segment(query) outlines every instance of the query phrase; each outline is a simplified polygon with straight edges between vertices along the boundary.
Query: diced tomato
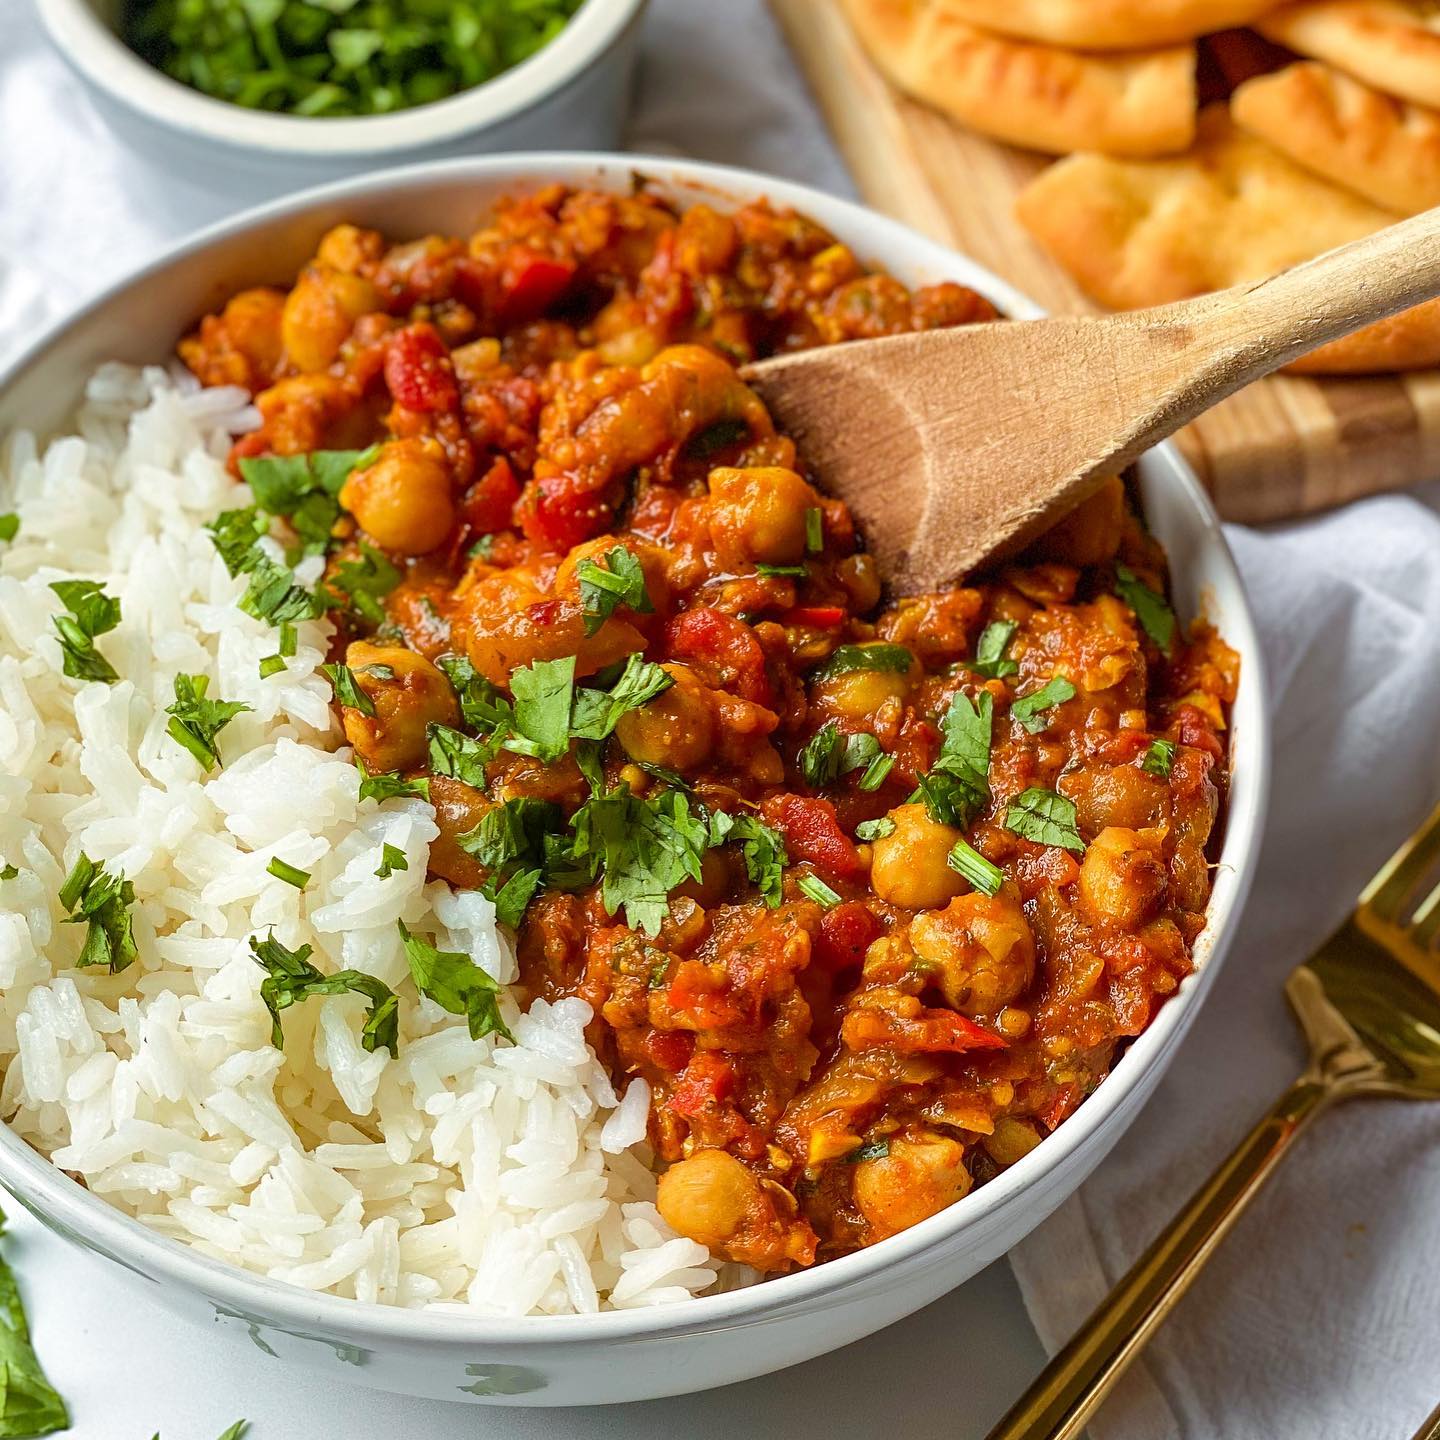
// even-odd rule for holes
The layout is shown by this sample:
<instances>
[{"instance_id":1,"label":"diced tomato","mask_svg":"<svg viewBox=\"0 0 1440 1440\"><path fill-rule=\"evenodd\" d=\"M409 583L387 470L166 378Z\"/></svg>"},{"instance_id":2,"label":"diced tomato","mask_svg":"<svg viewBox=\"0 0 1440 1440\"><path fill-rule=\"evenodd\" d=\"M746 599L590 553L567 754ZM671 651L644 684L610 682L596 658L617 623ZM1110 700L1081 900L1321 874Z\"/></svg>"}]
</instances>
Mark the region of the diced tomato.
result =
<instances>
[{"instance_id":1,"label":"diced tomato","mask_svg":"<svg viewBox=\"0 0 1440 1440\"><path fill-rule=\"evenodd\" d=\"M577 489L571 476L562 473L539 478L528 485L514 513L527 538L547 551L563 553L604 531L610 523L612 509L597 492L587 492Z\"/></svg>"},{"instance_id":2,"label":"diced tomato","mask_svg":"<svg viewBox=\"0 0 1440 1440\"><path fill-rule=\"evenodd\" d=\"M839 825L834 805L826 799L789 794L776 794L763 801L762 811L767 821L780 830L785 839L791 862L807 861L834 879L851 879L864 875L865 868L855 844Z\"/></svg>"},{"instance_id":3,"label":"diced tomato","mask_svg":"<svg viewBox=\"0 0 1440 1440\"><path fill-rule=\"evenodd\" d=\"M687 1032L651 1030L643 1040L643 1049L646 1055L659 1069L676 1074L685 1068L693 1052L693 1037Z\"/></svg>"},{"instance_id":4,"label":"diced tomato","mask_svg":"<svg viewBox=\"0 0 1440 1440\"><path fill-rule=\"evenodd\" d=\"M682 1115L693 1117L703 1112L708 1106L721 1102L734 1092L735 1074L729 1061L720 1053L713 1051L697 1051L679 1078L667 1102L669 1108Z\"/></svg>"},{"instance_id":5,"label":"diced tomato","mask_svg":"<svg viewBox=\"0 0 1440 1440\"><path fill-rule=\"evenodd\" d=\"M950 1010L923 1008L914 1016L900 1015L884 1008L868 1006L851 1010L842 1023L842 1040L852 1051L886 1047L900 1053L961 1053L973 1050L1007 1049L1008 1041L961 1015Z\"/></svg>"},{"instance_id":6,"label":"diced tomato","mask_svg":"<svg viewBox=\"0 0 1440 1440\"><path fill-rule=\"evenodd\" d=\"M782 624L789 626L806 626L816 628L833 628L843 623L846 613L843 608L836 606L797 606L785 612L780 618Z\"/></svg>"},{"instance_id":7,"label":"diced tomato","mask_svg":"<svg viewBox=\"0 0 1440 1440\"><path fill-rule=\"evenodd\" d=\"M750 626L735 617L707 607L696 607L677 616L666 625L663 642L668 658L692 662L711 671L704 677L714 688L731 689L754 704L769 705L773 692L766 670L764 651Z\"/></svg>"},{"instance_id":8,"label":"diced tomato","mask_svg":"<svg viewBox=\"0 0 1440 1440\"><path fill-rule=\"evenodd\" d=\"M698 961L688 960L681 962L664 995L670 1010L672 1023L694 1030L718 1030L741 1024L746 1017L744 1007L738 1003L724 972Z\"/></svg>"},{"instance_id":9,"label":"diced tomato","mask_svg":"<svg viewBox=\"0 0 1440 1440\"><path fill-rule=\"evenodd\" d=\"M1178 724L1178 739L1180 744L1204 751L1218 761L1224 760L1224 747L1215 733L1212 722L1204 712L1195 706L1184 704L1179 707L1176 713Z\"/></svg>"},{"instance_id":10,"label":"diced tomato","mask_svg":"<svg viewBox=\"0 0 1440 1440\"><path fill-rule=\"evenodd\" d=\"M812 965L832 974L853 968L863 963L866 950L884 931L883 925L866 905L856 902L846 902L827 910L822 916L819 935L812 946Z\"/></svg>"},{"instance_id":11,"label":"diced tomato","mask_svg":"<svg viewBox=\"0 0 1440 1440\"><path fill-rule=\"evenodd\" d=\"M420 413L451 412L458 408L459 392L448 349L438 332L428 322L418 322L393 333L388 342L384 367L386 384L396 402L405 409Z\"/></svg>"},{"instance_id":12,"label":"diced tomato","mask_svg":"<svg viewBox=\"0 0 1440 1440\"><path fill-rule=\"evenodd\" d=\"M521 247L515 247L507 254L501 276L500 322L507 327L536 319L556 303L574 278L578 267L573 260L559 259Z\"/></svg>"},{"instance_id":13,"label":"diced tomato","mask_svg":"<svg viewBox=\"0 0 1440 1440\"><path fill-rule=\"evenodd\" d=\"M520 497L520 488L507 459L502 456L496 459L481 478L471 485L462 502L461 519L473 535L487 534L511 526L515 503Z\"/></svg>"}]
</instances>

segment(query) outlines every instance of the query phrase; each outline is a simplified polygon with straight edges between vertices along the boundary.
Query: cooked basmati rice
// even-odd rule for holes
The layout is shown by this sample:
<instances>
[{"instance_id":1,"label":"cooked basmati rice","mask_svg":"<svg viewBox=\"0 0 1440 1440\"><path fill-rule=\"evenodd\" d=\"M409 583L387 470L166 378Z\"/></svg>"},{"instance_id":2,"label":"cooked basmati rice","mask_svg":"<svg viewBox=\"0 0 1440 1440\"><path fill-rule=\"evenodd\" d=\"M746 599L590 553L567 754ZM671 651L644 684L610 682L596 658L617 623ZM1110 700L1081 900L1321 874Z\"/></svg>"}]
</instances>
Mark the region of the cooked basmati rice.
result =
<instances>
[{"instance_id":1,"label":"cooked basmati rice","mask_svg":"<svg viewBox=\"0 0 1440 1440\"><path fill-rule=\"evenodd\" d=\"M649 1090L636 1078L619 1100L583 1035L591 1010L579 999L535 1003L525 1015L507 992L501 1010L516 1039L470 1039L465 1022L414 992L396 924L470 956L499 982L515 980L515 960L487 899L424 880L434 814L421 800L357 801L358 775L334 721L322 665L332 630L327 620L300 623L298 651L283 671L261 680L258 662L277 648L275 630L236 608L245 582L230 578L203 525L247 497L222 466L231 435L256 423L243 393L111 364L91 380L75 434L44 446L22 432L0 449L0 508L19 512L20 533L0 554L0 859L20 872L0 885L0 1111L16 1131L95 1192L153 1229L255 1272L364 1301L502 1315L574 1313L684 1299L717 1282L706 1249L673 1233L658 1214L644 1136ZM318 966L369 971L401 993L399 1058L360 1046L364 1001L353 994L309 1000L286 1011L284 1053L274 1048L248 937L272 930L286 946L313 945ZM64 924L59 887L80 852L133 881L138 962L117 976L75 966L85 926ZM122 678L114 685L63 678L52 580L96 579L122 603L122 623L97 643ZM212 696L251 705L219 735L224 768L207 774L165 731L178 672L209 675ZM303 892L266 871L275 857L312 875ZM384 845L403 850L409 868L376 877ZM299 577L318 578L318 558Z\"/></svg>"}]
</instances>

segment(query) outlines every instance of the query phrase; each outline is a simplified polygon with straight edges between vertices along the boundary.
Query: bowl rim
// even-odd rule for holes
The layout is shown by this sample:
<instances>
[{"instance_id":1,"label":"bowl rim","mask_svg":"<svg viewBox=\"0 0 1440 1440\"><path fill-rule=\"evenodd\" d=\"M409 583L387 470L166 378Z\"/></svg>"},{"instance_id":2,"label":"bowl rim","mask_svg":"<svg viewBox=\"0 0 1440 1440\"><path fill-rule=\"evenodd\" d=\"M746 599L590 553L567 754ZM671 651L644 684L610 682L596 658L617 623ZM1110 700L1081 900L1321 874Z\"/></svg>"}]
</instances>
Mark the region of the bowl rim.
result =
<instances>
[{"instance_id":1,"label":"bowl rim","mask_svg":"<svg viewBox=\"0 0 1440 1440\"><path fill-rule=\"evenodd\" d=\"M314 160L370 155L398 157L397 152L440 144L513 119L559 92L600 59L644 9L648 0L586 0L552 41L511 69L446 99L389 114L369 116L307 117L248 109L197 91L157 70L128 47L88 0L35 0L40 19L58 52L98 90L157 124L225 145Z\"/></svg>"},{"instance_id":2,"label":"bowl rim","mask_svg":"<svg viewBox=\"0 0 1440 1440\"><path fill-rule=\"evenodd\" d=\"M911 1261L965 1229L983 1229L1091 1142L1124 1107L1152 1065L1163 1067L1208 990L1238 923L1252 880L1267 806L1270 775L1269 687L1249 599L1207 493L1171 442L1164 442L1147 456L1165 467L1199 516L1198 532L1237 597L1237 613L1226 616L1227 640L1243 655L1249 696L1244 743L1249 776L1241 804L1227 803L1222 866L1234 869L1227 903L1201 934L1205 956L1074 1114L1017 1163L936 1215L871 1247L763 1283L673 1304L572 1315L503 1317L392 1307L302 1289L221 1261L154 1231L72 1180L0 1121L0 1180L44 1220L76 1229L100 1243L92 1246L151 1280L173 1283L283 1328L321 1324L356 1340L481 1344L495 1351L684 1335L794 1313ZM859 203L748 169L658 156L572 152L525 153L423 162L316 186L210 224L114 282L54 323L0 373L0 400L31 363L119 294L146 284L174 263L266 226L335 205L457 183L530 185L552 181L627 189L638 173L675 192L737 203L762 196L810 215L827 228L863 233L865 258L917 268L974 286L1014 318L1032 318L1045 313L1034 301L975 261Z\"/></svg>"}]
</instances>

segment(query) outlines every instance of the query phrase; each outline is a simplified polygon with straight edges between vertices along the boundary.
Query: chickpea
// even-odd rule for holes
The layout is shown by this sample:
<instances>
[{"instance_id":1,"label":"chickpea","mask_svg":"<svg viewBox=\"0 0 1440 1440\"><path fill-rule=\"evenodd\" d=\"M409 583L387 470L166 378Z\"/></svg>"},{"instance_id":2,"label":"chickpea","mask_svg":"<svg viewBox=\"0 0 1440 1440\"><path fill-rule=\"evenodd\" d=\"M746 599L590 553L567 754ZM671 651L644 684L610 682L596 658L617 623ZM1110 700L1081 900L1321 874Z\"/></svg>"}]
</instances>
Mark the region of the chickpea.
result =
<instances>
[{"instance_id":1,"label":"chickpea","mask_svg":"<svg viewBox=\"0 0 1440 1440\"><path fill-rule=\"evenodd\" d=\"M818 494L795 471L778 467L748 468L718 467L707 477L710 495L710 529L716 549L726 564L763 563L796 563L804 558L806 539L806 510L819 504Z\"/></svg>"},{"instance_id":2,"label":"chickpea","mask_svg":"<svg viewBox=\"0 0 1440 1440\"><path fill-rule=\"evenodd\" d=\"M427 726L432 723L453 726L459 723L459 708L453 689L441 671L423 657L408 648L355 641L346 650L346 664L353 672L359 687L374 705L376 715L368 716L347 706L343 711L343 726L347 738L370 772L403 770L422 764L428 753Z\"/></svg>"},{"instance_id":3,"label":"chickpea","mask_svg":"<svg viewBox=\"0 0 1440 1440\"><path fill-rule=\"evenodd\" d=\"M882 900L906 908L927 910L942 906L966 889L966 881L947 865L947 855L962 835L958 829L932 821L922 804L904 804L888 813L896 829L872 843L871 886Z\"/></svg>"},{"instance_id":4,"label":"chickpea","mask_svg":"<svg viewBox=\"0 0 1440 1440\"><path fill-rule=\"evenodd\" d=\"M447 777L432 775L429 781L430 797L440 834L431 844L429 855L429 873L460 888L477 889L486 879L486 869L458 844L458 837L475 828L494 803L469 785Z\"/></svg>"},{"instance_id":5,"label":"chickpea","mask_svg":"<svg viewBox=\"0 0 1440 1440\"><path fill-rule=\"evenodd\" d=\"M359 317L380 308L379 295L369 280L314 262L303 270L283 306L281 331L287 356L298 372L309 373L325 370L335 359Z\"/></svg>"},{"instance_id":6,"label":"chickpea","mask_svg":"<svg viewBox=\"0 0 1440 1440\"><path fill-rule=\"evenodd\" d=\"M973 892L956 898L942 911L917 916L910 926L910 942L917 956L932 969L936 983L954 1009L971 1016L990 1015L1008 1005L1030 986L1035 973L1036 945L1015 885L1009 883L994 897Z\"/></svg>"},{"instance_id":7,"label":"chickpea","mask_svg":"<svg viewBox=\"0 0 1440 1440\"><path fill-rule=\"evenodd\" d=\"M349 475L340 491L339 500L380 548L406 555L421 555L441 545L452 531L456 520L451 473L439 443L428 438L412 438L386 442L374 463Z\"/></svg>"},{"instance_id":8,"label":"chickpea","mask_svg":"<svg viewBox=\"0 0 1440 1440\"><path fill-rule=\"evenodd\" d=\"M1007 1167L1015 1163L1040 1143L1040 1136L1035 1126L1031 1121L1008 1117L1002 1117L996 1120L993 1134L983 1138L982 1143L984 1149L997 1164Z\"/></svg>"},{"instance_id":9,"label":"chickpea","mask_svg":"<svg viewBox=\"0 0 1440 1440\"><path fill-rule=\"evenodd\" d=\"M872 1242L894 1235L924 1220L969 1193L973 1180L965 1165L963 1147L954 1139L928 1132L920 1137L891 1138L887 1154L856 1164L853 1182L854 1199L870 1228Z\"/></svg>"},{"instance_id":10,"label":"chickpea","mask_svg":"<svg viewBox=\"0 0 1440 1440\"><path fill-rule=\"evenodd\" d=\"M593 561L603 569L609 568L605 558L616 547L628 550L639 561L644 575L646 592L654 609L664 612L669 594L665 554L656 547L628 536L623 539L607 535L586 542L572 549L556 570L553 589L556 595L580 596L578 569L585 560Z\"/></svg>"},{"instance_id":11,"label":"chickpea","mask_svg":"<svg viewBox=\"0 0 1440 1440\"><path fill-rule=\"evenodd\" d=\"M714 711L708 690L686 666L674 664L662 666L676 683L644 705L621 716L616 728L616 736L628 754L636 761L682 771L695 768L711 753L715 743Z\"/></svg>"},{"instance_id":12,"label":"chickpea","mask_svg":"<svg viewBox=\"0 0 1440 1440\"><path fill-rule=\"evenodd\" d=\"M816 683L811 696L823 712L859 722L869 721L888 703L905 700L911 687L909 674L877 669L857 669Z\"/></svg>"},{"instance_id":13,"label":"chickpea","mask_svg":"<svg viewBox=\"0 0 1440 1440\"><path fill-rule=\"evenodd\" d=\"M1123 531L1125 506L1124 483L1117 475L1102 480L1099 488L1064 516L1036 542L1032 552L1035 556L1081 566L1095 565L1112 558L1118 550Z\"/></svg>"},{"instance_id":14,"label":"chickpea","mask_svg":"<svg viewBox=\"0 0 1440 1440\"><path fill-rule=\"evenodd\" d=\"M1081 863L1079 883L1080 901L1087 915L1096 922L1113 924L1128 930L1136 929L1151 915L1165 892L1167 877L1164 859L1145 844L1136 830L1112 825L1101 831L1090 844Z\"/></svg>"},{"instance_id":15,"label":"chickpea","mask_svg":"<svg viewBox=\"0 0 1440 1440\"><path fill-rule=\"evenodd\" d=\"M859 552L842 560L837 567L837 578L847 591L853 610L862 614L870 610L879 602L882 586L877 564L873 556L865 552Z\"/></svg>"}]
</instances>

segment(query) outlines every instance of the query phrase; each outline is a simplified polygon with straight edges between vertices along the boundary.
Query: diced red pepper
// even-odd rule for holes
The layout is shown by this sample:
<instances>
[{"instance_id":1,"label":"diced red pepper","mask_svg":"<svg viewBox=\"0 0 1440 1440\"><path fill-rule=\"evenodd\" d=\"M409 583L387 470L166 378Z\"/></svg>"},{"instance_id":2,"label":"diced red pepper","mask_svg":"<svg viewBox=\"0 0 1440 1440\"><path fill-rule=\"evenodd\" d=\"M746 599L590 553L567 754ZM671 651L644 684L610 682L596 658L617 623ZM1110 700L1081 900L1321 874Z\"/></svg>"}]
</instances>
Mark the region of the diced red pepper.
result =
<instances>
[{"instance_id":1,"label":"diced red pepper","mask_svg":"<svg viewBox=\"0 0 1440 1440\"><path fill-rule=\"evenodd\" d=\"M559 259L521 247L515 247L507 254L501 275L500 322L508 327L538 318L559 300L574 278L578 267L573 260Z\"/></svg>"},{"instance_id":2,"label":"diced red pepper","mask_svg":"<svg viewBox=\"0 0 1440 1440\"><path fill-rule=\"evenodd\" d=\"M734 1070L727 1059L720 1053L713 1051L697 1051L679 1078L667 1102L668 1108L689 1118L698 1115L711 1105L721 1102L733 1093L735 1084Z\"/></svg>"},{"instance_id":3,"label":"diced red pepper","mask_svg":"<svg viewBox=\"0 0 1440 1440\"><path fill-rule=\"evenodd\" d=\"M426 322L417 322L393 333L387 345L384 367L384 378L392 396L401 407L418 413L453 412L459 407L459 392L448 348L434 327Z\"/></svg>"},{"instance_id":4,"label":"diced red pepper","mask_svg":"<svg viewBox=\"0 0 1440 1440\"><path fill-rule=\"evenodd\" d=\"M788 626L823 628L833 628L843 623L846 613L843 608L836 606L797 606L785 612L781 617L781 623Z\"/></svg>"},{"instance_id":5,"label":"diced red pepper","mask_svg":"<svg viewBox=\"0 0 1440 1440\"><path fill-rule=\"evenodd\" d=\"M883 925L867 906L858 902L845 902L826 911L821 918L820 931L812 946L812 965L832 975L861 965L869 945L884 933Z\"/></svg>"},{"instance_id":6,"label":"diced red pepper","mask_svg":"<svg viewBox=\"0 0 1440 1440\"><path fill-rule=\"evenodd\" d=\"M818 797L803 797L791 794L776 794L763 801L762 811L767 821L782 832L792 862L807 861L832 878L853 879L864 874L865 868L855 844L840 826L833 803Z\"/></svg>"},{"instance_id":7,"label":"diced red pepper","mask_svg":"<svg viewBox=\"0 0 1440 1440\"><path fill-rule=\"evenodd\" d=\"M483 535L511 526L514 507L520 495L520 487L506 458L502 456L496 459L481 478L471 485L462 502L461 519L472 535Z\"/></svg>"},{"instance_id":8,"label":"diced red pepper","mask_svg":"<svg viewBox=\"0 0 1440 1440\"><path fill-rule=\"evenodd\" d=\"M744 699L767 706L773 698L763 650L751 627L735 617L709 607L696 607L677 616L666 625L663 642L667 658L694 662L711 668L712 673L707 677L716 688L732 689Z\"/></svg>"},{"instance_id":9,"label":"diced red pepper","mask_svg":"<svg viewBox=\"0 0 1440 1440\"><path fill-rule=\"evenodd\" d=\"M883 1047L901 1053L962 1053L973 1050L1007 1049L1008 1041L950 1009L923 1008L914 1016L899 1015L880 1007L866 1006L849 1011L842 1023L842 1039L847 1047L855 1051Z\"/></svg>"}]
</instances>

